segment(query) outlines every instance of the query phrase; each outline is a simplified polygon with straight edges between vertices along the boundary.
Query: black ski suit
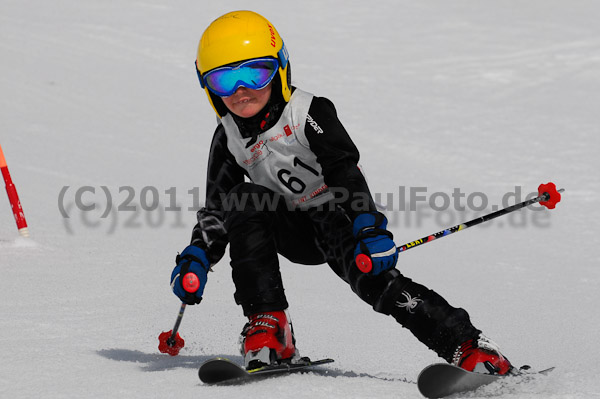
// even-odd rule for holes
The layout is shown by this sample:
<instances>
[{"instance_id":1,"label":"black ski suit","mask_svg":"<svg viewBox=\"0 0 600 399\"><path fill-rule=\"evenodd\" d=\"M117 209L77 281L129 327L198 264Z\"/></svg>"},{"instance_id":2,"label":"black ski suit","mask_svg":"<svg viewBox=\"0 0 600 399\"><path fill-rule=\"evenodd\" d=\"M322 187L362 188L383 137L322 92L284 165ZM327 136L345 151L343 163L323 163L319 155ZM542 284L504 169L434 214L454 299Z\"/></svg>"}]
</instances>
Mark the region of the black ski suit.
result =
<instances>
[{"instance_id":1,"label":"black ski suit","mask_svg":"<svg viewBox=\"0 0 600 399\"><path fill-rule=\"evenodd\" d=\"M359 153L337 116L334 106L328 99L309 96L308 113L296 112L307 120L290 122L279 132L276 128L294 105L297 88L289 103L269 104L255 117L246 120L229 114L229 126L223 118L214 133L209 158L205 207L197 213L198 222L192 233L192 244L204 248L212 265L220 261L229 243L233 279L236 289L234 297L246 315L264 311L284 310L288 307L278 263L278 253L297 264L328 264L337 275L347 282L355 293L378 312L392 316L428 347L450 362L456 348L465 341L477 338L480 332L472 325L466 310L452 307L438 294L404 276L396 268L376 276L362 274L354 263L355 239L352 232L352 222L359 213L377 211L364 178L358 167ZM264 176L251 178L249 171L265 157L277 151L275 141L286 139L291 143L281 151L305 143L299 150L317 157L313 164L304 164L297 156L292 166L320 177L326 184L303 198L298 194L292 203L300 206L291 206L287 195L296 193L306 186L302 179L294 178L292 167L273 172L279 179L281 190L258 184ZM252 156L244 158L243 149L251 151ZM237 155L231 152L232 148L240 148ZM309 201L316 201L319 205L311 206ZM304 124L303 132L296 130Z\"/></svg>"}]
</instances>

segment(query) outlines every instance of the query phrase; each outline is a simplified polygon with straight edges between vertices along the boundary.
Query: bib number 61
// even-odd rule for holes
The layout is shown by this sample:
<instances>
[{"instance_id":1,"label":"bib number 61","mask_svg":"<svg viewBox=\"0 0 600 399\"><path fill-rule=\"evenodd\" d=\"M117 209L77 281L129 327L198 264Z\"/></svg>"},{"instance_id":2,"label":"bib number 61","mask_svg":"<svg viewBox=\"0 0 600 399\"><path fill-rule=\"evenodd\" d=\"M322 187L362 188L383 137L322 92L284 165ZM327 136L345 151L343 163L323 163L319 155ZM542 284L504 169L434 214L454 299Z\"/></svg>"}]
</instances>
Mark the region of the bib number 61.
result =
<instances>
[{"instance_id":1,"label":"bib number 61","mask_svg":"<svg viewBox=\"0 0 600 399\"><path fill-rule=\"evenodd\" d=\"M292 175L292 172L286 169L282 169L278 171L277 176L280 182L290 191L295 194L299 194L303 192L306 188L306 184L299 178ZM319 172L296 157L294 159L294 165L295 167L299 166L307 170L315 176L319 176Z\"/></svg>"}]
</instances>

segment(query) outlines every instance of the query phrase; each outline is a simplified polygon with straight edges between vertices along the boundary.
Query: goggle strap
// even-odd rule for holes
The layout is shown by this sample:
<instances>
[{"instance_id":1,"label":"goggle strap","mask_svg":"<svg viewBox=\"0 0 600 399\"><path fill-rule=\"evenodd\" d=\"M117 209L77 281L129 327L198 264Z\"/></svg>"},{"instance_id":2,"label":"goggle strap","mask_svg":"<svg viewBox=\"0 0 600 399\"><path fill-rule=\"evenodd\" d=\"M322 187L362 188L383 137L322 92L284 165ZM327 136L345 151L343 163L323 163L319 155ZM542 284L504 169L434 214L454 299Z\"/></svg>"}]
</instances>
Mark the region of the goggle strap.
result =
<instances>
[{"instance_id":1,"label":"goggle strap","mask_svg":"<svg viewBox=\"0 0 600 399\"><path fill-rule=\"evenodd\" d=\"M287 65L289 59L289 55L286 47L284 42L282 40L282 48L278 51L278 56L280 63L281 68L284 69Z\"/></svg>"},{"instance_id":2,"label":"goggle strap","mask_svg":"<svg viewBox=\"0 0 600 399\"><path fill-rule=\"evenodd\" d=\"M202 88L204 89L205 87L203 80L202 75L199 70L198 68L197 61L195 61L196 70L199 81Z\"/></svg>"}]
</instances>

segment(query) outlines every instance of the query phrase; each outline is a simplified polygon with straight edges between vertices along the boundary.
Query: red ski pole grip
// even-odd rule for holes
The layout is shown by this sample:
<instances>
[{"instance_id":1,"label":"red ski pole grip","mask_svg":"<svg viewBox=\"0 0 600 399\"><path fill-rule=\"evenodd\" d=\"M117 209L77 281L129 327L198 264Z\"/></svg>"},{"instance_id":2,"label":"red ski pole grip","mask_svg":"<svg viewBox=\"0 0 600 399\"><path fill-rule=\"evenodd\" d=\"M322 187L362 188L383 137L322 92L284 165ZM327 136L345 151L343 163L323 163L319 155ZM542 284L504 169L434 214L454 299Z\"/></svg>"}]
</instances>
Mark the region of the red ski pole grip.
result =
<instances>
[{"instance_id":1,"label":"red ski pole grip","mask_svg":"<svg viewBox=\"0 0 600 399\"><path fill-rule=\"evenodd\" d=\"M198 278L196 274L190 272L183 276L182 283L184 290L190 293L194 293L199 289L200 285L199 279Z\"/></svg>"},{"instance_id":2,"label":"red ski pole grip","mask_svg":"<svg viewBox=\"0 0 600 399\"><path fill-rule=\"evenodd\" d=\"M356 264L360 271L364 273L370 273L373 267L371 258L367 255L363 254L360 254L356 256L355 260Z\"/></svg>"}]
</instances>

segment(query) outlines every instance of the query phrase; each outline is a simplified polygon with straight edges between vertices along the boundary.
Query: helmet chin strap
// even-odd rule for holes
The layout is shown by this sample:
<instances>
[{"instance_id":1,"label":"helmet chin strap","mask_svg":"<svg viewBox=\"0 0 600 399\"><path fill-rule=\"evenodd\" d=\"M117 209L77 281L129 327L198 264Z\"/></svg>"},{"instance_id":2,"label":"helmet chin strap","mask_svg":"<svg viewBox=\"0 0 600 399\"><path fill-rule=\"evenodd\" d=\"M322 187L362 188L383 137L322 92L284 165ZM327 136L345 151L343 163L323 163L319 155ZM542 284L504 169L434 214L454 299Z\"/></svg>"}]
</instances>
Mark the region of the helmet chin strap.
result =
<instances>
[{"instance_id":1,"label":"helmet chin strap","mask_svg":"<svg viewBox=\"0 0 600 399\"><path fill-rule=\"evenodd\" d=\"M265 107L254 116L247 118L243 118L233 114L231 116L240 130L240 132L244 138L252 138L246 145L246 149L256 143L258 135L272 127L279 119L285 107L285 103L282 98L278 99L273 94L265 106Z\"/></svg>"}]
</instances>

